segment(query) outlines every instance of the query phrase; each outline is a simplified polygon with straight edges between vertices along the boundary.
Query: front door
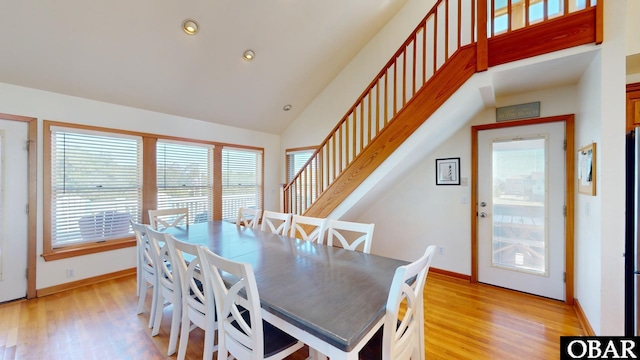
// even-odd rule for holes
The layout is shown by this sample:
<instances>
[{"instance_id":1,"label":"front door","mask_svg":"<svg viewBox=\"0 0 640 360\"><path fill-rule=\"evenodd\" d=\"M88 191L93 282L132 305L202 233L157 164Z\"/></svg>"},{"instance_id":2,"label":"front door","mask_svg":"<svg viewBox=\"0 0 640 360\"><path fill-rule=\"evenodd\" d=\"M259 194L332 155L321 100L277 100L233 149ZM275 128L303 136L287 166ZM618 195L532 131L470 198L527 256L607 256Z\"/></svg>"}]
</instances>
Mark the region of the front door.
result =
<instances>
[{"instance_id":1,"label":"front door","mask_svg":"<svg viewBox=\"0 0 640 360\"><path fill-rule=\"evenodd\" d=\"M502 287L560 300L565 300L564 274L565 270L565 152L564 148L565 125L562 121L540 124L498 128L478 131L478 194L477 199L478 281Z\"/></svg>"},{"instance_id":2,"label":"front door","mask_svg":"<svg viewBox=\"0 0 640 360\"><path fill-rule=\"evenodd\" d=\"M22 298L27 295L27 246L28 216L27 212L28 196L28 155L27 151L28 129L28 122L0 120L0 302Z\"/></svg>"}]
</instances>

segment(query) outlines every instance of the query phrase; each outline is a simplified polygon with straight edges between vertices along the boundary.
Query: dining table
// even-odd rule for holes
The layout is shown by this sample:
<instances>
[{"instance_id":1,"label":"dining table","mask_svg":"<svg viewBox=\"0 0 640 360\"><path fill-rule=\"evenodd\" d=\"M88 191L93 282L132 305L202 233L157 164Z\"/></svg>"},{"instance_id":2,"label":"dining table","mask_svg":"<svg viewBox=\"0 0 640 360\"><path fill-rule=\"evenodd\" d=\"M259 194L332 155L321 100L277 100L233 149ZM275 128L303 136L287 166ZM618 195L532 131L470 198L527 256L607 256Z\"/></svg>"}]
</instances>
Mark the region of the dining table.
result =
<instances>
[{"instance_id":1,"label":"dining table","mask_svg":"<svg viewBox=\"0 0 640 360\"><path fill-rule=\"evenodd\" d=\"M234 261L249 263L254 271L261 303L263 319L308 345L310 349L332 359L357 359L360 350L383 324L386 304L395 270L408 262L401 260L334 247L237 225L227 221L216 220L165 229L178 240L204 246L218 255Z\"/></svg>"}]
</instances>

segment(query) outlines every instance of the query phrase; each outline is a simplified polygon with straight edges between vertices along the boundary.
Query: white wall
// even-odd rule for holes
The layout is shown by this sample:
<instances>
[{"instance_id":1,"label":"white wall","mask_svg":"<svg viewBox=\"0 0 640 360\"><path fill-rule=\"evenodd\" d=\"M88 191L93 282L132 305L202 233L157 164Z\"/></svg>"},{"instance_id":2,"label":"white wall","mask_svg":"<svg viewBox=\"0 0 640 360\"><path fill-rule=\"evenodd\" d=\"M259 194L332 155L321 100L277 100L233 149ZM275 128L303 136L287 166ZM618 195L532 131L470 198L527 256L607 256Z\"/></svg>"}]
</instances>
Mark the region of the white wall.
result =
<instances>
[{"instance_id":1,"label":"white wall","mask_svg":"<svg viewBox=\"0 0 640 360\"><path fill-rule=\"evenodd\" d=\"M280 141L279 136L159 113L58 94L0 83L0 113L4 113L38 118L38 194L37 255L42 254L42 229L43 225L42 206L43 202L42 195L43 174L42 167L43 135L42 120L51 120L157 134L251 146L264 147L265 167L264 172L264 194L265 208L278 208L280 168L269 164L280 164ZM36 289L49 287L71 281L135 267L135 248L127 248L108 252L46 262L38 255ZM76 277L72 279L67 279L65 269L75 269Z\"/></svg>"},{"instance_id":2,"label":"white wall","mask_svg":"<svg viewBox=\"0 0 640 360\"><path fill-rule=\"evenodd\" d=\"M626 55L640 54L640 21L638 21L638 16L640 13L640 1L636 0L627 0L627 9L625 19L626 17Z\"/></svg>"},{"instance_id":3,"label":"white wall","mask_svg":"<svg viewBox=\"0 0 640 360\"><path fill-rule=\"evenodd\" d=\"M601 184L599 180L600 166L598 166L596 174L596 197L576 193L575 198L575 290L575 296L586 314L592 327L596 332L601 326L601 275L602 270L601 247L601 195ZM576 115L576 147L574 151L593 142L596 142L596 161L597 165L601 163L600 139L601 127L600 119L601 105L599 101L593 101L601 98L601 55L597 54L578 85L578 104L579 109Z\"/></svg>"},{"instance_id":4,"label":"white wall","mask_svg":"<svg viewBox=\"0 0 640 360\"><path fill-rule=\"evenodd\" d=\"M435 257L431 266L457 273L471 275L471 233L470 214L471 210L469 186L435 186L435 158L461 157L461 179L470 181L471 169L471 126L495 122L495 108L486 108L476 116L421 162L402 180L387 190L384 195L368 207L356 221L373 222L376 226L372 248L372 253L407 260L414 260L417 254L421 254L427 245L434 244L444 247L444 253ZM575 85L539 90L497 98L496 102L497 106L505 106L536 101L541 101L541 117L575 113L577 109Z\"/></svg>"},{"instance_id":5,"label":"white wall","mask_svg":"<svg viewBox=\"0 0 640 360\"><path fill-rule=\"evenodd\" d=\"M600 235L602 270L600 274L602 284L601 289L601 327L595 330L598 335L624 335L624 276L625 202L625 135L626 131L625 74L625 8L624 3L619 6L604 6L604 28L605 40L602 46L601 68L600 125L600 142L597 173L599 184L601 207L600 211L601 231Z\"/></svg>"},{"instance_id":6,"label":"white wall","mask_svg":"<svg viewBox=\"0 0 640 360\"><path fill-rule=\"evenodd\" d=\"M400 46L432 7L436 0L409 0L404 6L371 40L319 95L302 112L281 135L282 139L281 149L284 154L284 149L319 145L343 116ZM283 169L285 160L283 155L281 162ZM284 172L281 176L284 182Z\"/></svg>"}]
</instances>

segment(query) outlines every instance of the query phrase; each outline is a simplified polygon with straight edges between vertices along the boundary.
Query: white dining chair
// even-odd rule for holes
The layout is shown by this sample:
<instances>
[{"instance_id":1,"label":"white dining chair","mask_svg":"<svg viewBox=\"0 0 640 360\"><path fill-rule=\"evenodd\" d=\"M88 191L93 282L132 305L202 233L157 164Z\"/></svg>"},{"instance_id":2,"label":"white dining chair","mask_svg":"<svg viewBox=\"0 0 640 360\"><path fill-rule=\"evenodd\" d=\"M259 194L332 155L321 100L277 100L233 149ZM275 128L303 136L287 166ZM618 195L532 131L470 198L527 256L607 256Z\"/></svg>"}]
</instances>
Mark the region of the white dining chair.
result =
<instances>
[{"instance_id":1,"label":"white dining chair","mask_svg":"<svg viewBox=\"0 0 640 360\"><path fill-rule=\"evenodd\" d=\"M371 339L360 352L359 357L365 359L399 360L404 359L424 359L424 319L423 292L431 262L436 249L436 245L430 245L419 259L411 263L397 268L393 278L387 302L383 326Z\"/></svg>"},{"instance_id":2,"label":"white dining chair","mask_svg":"<svg viewBox=\"0 0 640 360\"><path fill-rule=\"evenodd\" d=\"M327 228L327 246L334 246L334 243L348 250L357 250L361 247L361 251L368 254L371 250L374 228L374 224L370 224L330 219Z\"/></svg>"},{"instance_id":3,"label":"white dining chair","mask_svg":"<svg viewBox=\"0 0 640 360\"><path fill-rule=\"evenodd\" d=\"M189 225L189 212L188 208L173 208L171 209L164 209L150 210L148 211L150 224L151 227L156 230L161 230L165 228L171 227L175 227L181 225Z\"/></svg>"},{"instance_id":4,"label":"white dining chair","mask_svg":"<svg viewBox=\"0 0 640 360\"><path fill-rule=\"evenodd\" d=\"M177 342L181 319L182 302L181 293L181 285L179 273L171 271L177 267L172 264L172 257L168 242L172 241L172 237L165 233L154 230L151 226L147 226L147 235L152 249L155 253L154 263L156 264L156 271L158 290L158 296L156 310L154 317L154 324L152 332L152 336L158 335L165 306L172 304L172 312L170 334L167 355L172 356L176 351Z\"/></svg>"},{"instance_id":5,"label":"white dining chair","mask_svg":"<svg viewBox=\"0 0 640 360\"><path fill-rule=\"evenodd\" d=\"M324 218L311 217L294 214L292 217L290 234L288 235L291 237L318 243L323 245L328 220Z\"/></svg>"},{"instance_id":6,"label":"white dining chair","mask_svg":"<svg viewBox=\"0 0 640 360\"><path fill-rule=\"evenodd\" d=\"M245 208L241 207L238 210L236 221L236 225L241 226L252 228L257 228L262 214L262 209Z\"/></svg>"},{"instance_id":7,"label":"white dining chair","mask_svg":"<svg viewBox=\"0 0 640 360\"><path fill-rule=\"evenodd\" d=\"M190 332L197 327L205 331L203 359L212 359L213 353L217 348L214 343L217 326L215 312L215 302L213 296L206 296L204 290L204 277L201 271L201 264L197 245L184 242L177 239L171 235L167 234L169 250L171 250L173 270L179 272L181 288L182 308L182 314L180 336L177 359L184 360L188 344Z\"/></svg>"},{"instance_id":8,"label":"white dining chair","mask_svg":"<svg viewBox=\"0 0 640 360\"><path fill-rule=\"evenodd\" d=\"M247 263L236 262L219 256L202 246L199 249L205 280L213 290L216 303L217 317L219 323L218 340L218 359L227 359L227 353L239 360L255 360L260 359L277 360L282 359L292 354L303 346L303 344L262 319L260 300L255 277L252 267Z\"/></svg>"},{"instance_id":9,"label":"white dining chair","mask_svg":"<svg viewBox=\"0 0 640 360\"><path fill-rule=\"evenodd\" d=\"M149 329L153 326L158 296L158 291L156 271L154 264L152 250L149 243L147 235L147 227L143 224L130 221L137 241L137 262L138 266L137 270L138 274L138 295L139 297L137 309L137 314L141 314L144 310L144 306L148 289L152 290L151 297L152 300L149 315Z\"/></svg>"},{"instance_id":10,"label":"white dining chair","mask_svg":"<svg viewBox=\"0 0 640 360\"><path fill-rule=\"evenodd\" d=\"M292 215L289 213L284 213L272 211L265 210L263 214L262 219L261 230L271 232L275 234L283 235L287 235L289 231L291 220Z\"/></svg>"}]
</instances>

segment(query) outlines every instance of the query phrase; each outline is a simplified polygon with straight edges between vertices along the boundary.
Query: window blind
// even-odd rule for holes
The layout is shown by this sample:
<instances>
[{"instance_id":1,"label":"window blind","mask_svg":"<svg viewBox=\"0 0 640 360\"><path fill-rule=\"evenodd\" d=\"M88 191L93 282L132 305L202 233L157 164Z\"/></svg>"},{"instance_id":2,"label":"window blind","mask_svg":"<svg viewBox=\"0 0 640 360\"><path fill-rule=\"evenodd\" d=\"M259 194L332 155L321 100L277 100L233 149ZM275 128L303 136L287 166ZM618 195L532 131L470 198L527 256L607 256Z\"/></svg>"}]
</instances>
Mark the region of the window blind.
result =
<instances>
[{"instance_id":1,"label":"window blind","mask_svg":"<svg viewBox=\"0 0 640 360\"><path fill-rule=\"evenodd\" d=\"M317 196L317 159L315 159L296 182L294 185L295 191L297 193L299 201L304 201L298 204L302 206L301 211L306 210ZM288 167L287 172L287 182L291 182L298 173L315 152L315 149L306 149L308 150L286 151Z\"/></svg>"},{"instance_id":2,"label":"window blind","mask_svg":"<svg viewBox=\"0 0 640 360\"><path fill-rule=\"evenodd\" d=\"M189 223L206 222L212 218L213 196L213 145L188 144L165 141L157 141L157 201L158 209L179 208L189 208Z\"/></svg>"},{"instance_id":3,"label":"window blind","mask_svg":"<svg viewBox=\"0 0 640 360\"><path fill-rule=\"evenodd\" d=\"M235 219L239 208L241 207L262 209L262 151L255 150L224 147L222 150L222 219Z\"/></svg>"},{"instance_id":4,"label":"window blind","mask_svg":"<svg viewBox=\"0 0 640 360\"><path fill-rule=\"evenodd\" d=\"M102 241L124 237L130 234L130 218L139 223L142 206L142 139L136 136L51 127L51 224L51 243L53 248L81 243Z\"/></svg>"},{"instance_id":5,"label":"window blind","mask_svg":"<svg viewBox=\"0 0 640 360\"><path fill-rule=\"evenodd\" d=\"M287 162L288 166L287 175L287 182L291 181L295 175L299 172L302 167L309 159L313 154L316 150L303 150L299 151L287 151Z\"/></svg>"}]
</instances>

